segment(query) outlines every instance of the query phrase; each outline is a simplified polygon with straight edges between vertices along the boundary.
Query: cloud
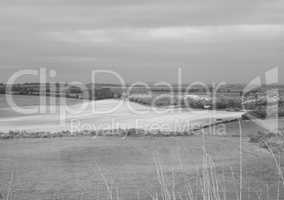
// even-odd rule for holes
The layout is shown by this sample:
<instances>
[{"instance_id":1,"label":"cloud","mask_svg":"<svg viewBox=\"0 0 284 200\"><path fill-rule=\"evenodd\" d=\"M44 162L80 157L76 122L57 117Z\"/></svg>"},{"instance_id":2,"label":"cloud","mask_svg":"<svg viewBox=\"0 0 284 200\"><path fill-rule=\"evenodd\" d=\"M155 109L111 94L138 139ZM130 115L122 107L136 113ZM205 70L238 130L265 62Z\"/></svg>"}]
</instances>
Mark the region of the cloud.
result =
<instances>
[{"instance_id":1,"label":"cloud","mask_svg":"<svg viewBox=\"0 0 284 200\"><path fill-rule=\"evenodd\" d=\"M102 30L92 30L94 31L88 30L79 30L81 31L65 32L51 32L46 34L50 36L50 37L56 39L54 40L60 41L74 43L91 43L107 43L112 42L113 38L109 37L109 36L106 31Z\"/></svg>"},{"instance_id":2,"label":"cloud","mask_svg":"<svg viewBox=\"0 0 284 200\"><path fill-rule=\"evenodd\" d=\"M233 75L225 75L230 79L236 78L243 79L244 75L238 68L248 69L258 71L260 67L275 66L283 66L284 38L283 30L284 22L284 0L269 1L265 0L174 0L44 0L0 0L0 67L1 71L0 76L6 78L6 72L1 69L5 66L51 66L62 71L64 78L79 77L78 72L95 63L102 68L115 65L118 72L132 70L131 76L133 80L144 77L161 78L160 73L150 73L155 69L171 74L171 69L182 64L187 67L190 77L203 79L205 71L211 71L209 78L221 79L222 75L216 71L220 68L224 71L234 71ZM142 71L148 67L149 74ZM10 72L15 71L14 67L10 67Z\"/></svg>"},{"instance_id":3,"label":"cloud","mask_svg":"<svg viewBox=\"0 0 284 200\"><path fill-rule=\"evenodd\" d=\"M147 42L165 41L169 42L171 41L194 42L195 43L214 40L216 42L224 40L239 39L273 38L282 36L284 32L284 25L274 25L264 24L262 25L243 25L209 26L192 26L170 27L146 28L138 28L106 29L86 30L58 32L48 32L48 37L57 41L84 44L103 44L127 42L142 42L149 41Z\"/></svg>"},{"instance_id":4,"label":"cloud","mask_svg":"<svg viewBox=\"0 0 284 200\"><path fill-rule=\"evenodd\" d=\"M19 30L24 29L56 31L85 29L126 28L158 27L175 26L218 25L257 24L265 24L284 23L284 2L281 0L268 1L262 0L237 0L212 0L208 1L192 0L179 0L175 1L169 0L118 0L106 0L102 1L94 0L67 0L9 0L11 1L0 0L0 21L2 26L18 27Z\"/></svg>"}]
</instances>

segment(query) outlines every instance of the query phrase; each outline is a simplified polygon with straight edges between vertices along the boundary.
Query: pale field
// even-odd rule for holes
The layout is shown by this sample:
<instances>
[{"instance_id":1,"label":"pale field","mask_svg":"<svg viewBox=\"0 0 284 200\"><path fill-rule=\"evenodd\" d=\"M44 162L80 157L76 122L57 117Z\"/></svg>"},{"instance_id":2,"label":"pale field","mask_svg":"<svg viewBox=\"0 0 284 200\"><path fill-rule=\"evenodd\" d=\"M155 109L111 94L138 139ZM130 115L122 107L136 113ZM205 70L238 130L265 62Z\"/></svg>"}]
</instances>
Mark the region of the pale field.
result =
<instances>
[{"instance_id":1,"label":"pale field","mask_svg":"<svg viewBox=\"0 0 284 200\"><path fill-rule=\"evenodd\" d=\"M87 101L67 106L75 112L70 114L65 106L59 105L44 106L48 113L40 114L24 115L22 114L11 116L0 115L0 131L5 132L10 130L41 131L55 132L59 131L68 130L76 131L100 129L134 128L141 129L157 129L165 131L168 130L170 131L188 127L189 129L198 127L209 124L214 123L216 119L220 119L227 120L240 118L243 112L214 111L210 110L187 110L175 108L155 108L146 106L131 102L112 99L109 100ZM32 106L25 106L21 108L27 109L36 108L33 104ZM51 107L57 112L50 113Z\"/></svg>"},{"instance_id":2,"label":"pale field","mask_svg":"<svg viewBox=\"0 0 284 200\"><path fill-rule=\"evenodd\" d=\"M21 107L32 107L40 104L40 97L38 96L15 95L8 95L0 94L0 119L3 118L10 118L22 116L26 116L26 115L15 112L13 109L11 109L7 101L7 97L12 97L14 101L15 104ZM82 100L69 98L62 98L62 101L66 102L67 105L73 105L82 102ZM60 99L55 97L54 99L54 103L53 104L50 100L50 97L47 97L46 100L46 104L49 105L55 106L60 104Z\"/></svg>"}]
</instances>

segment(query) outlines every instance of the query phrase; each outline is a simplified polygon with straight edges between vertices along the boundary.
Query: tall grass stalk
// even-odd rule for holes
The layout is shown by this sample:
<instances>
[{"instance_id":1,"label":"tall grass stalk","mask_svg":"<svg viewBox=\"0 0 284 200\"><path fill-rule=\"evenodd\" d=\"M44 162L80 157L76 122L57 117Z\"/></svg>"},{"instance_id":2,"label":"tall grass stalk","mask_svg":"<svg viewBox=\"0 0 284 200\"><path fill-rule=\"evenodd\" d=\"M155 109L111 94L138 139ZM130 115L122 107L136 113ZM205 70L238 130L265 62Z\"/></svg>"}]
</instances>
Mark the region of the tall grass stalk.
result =
<instances>
[{"instance_id":1,"label":"tall grass stalk","mask_svg":"<svg viewBox=\"0 0 284 200\"><path fill-rule=\"evenodd\" d=\"M10 175L10 179L9 183L8 188L6 199L7 200L13 200L13 188L15 175L15 171L13 170Z\"/></svg>"}]
</instances>

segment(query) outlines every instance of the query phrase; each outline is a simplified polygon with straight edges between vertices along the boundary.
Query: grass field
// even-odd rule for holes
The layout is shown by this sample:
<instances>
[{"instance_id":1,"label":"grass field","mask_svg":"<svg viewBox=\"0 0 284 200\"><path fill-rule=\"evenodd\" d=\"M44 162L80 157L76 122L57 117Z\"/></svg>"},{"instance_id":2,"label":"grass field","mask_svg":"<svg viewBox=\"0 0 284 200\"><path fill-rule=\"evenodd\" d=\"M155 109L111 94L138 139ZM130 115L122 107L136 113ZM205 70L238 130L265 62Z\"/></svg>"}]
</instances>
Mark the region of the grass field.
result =
<instances>
[{"instance_id":1,"label":"grass field","mask_svg":"<svg viewBox=\"0 0 284 200\"><path fill-rule=\"evenodd\" d=\"M249 200L262 199L277 200L284 199L284 193L282 167L284 163L282 152L274 154L256 144L248 142L248 135L264 130L251 121L241 121L243 138L239 138L240 128L238 121L225 124L219 124L224 127L222 136L212 136L212 131L221 127L210 127L193 136L163 137L142 136L138 137L89 137L43 138L0 140L0 199L13 200L92 200L186 200ZM93 114L89 106L83 113L74 115L67 115L67 119L77 119L86 124L98 124L109 123L114 119L126 126L135 127L137 119L141 120L143 126L153 123L182 126L185 120L199 124L208 124L213 119L239 119L241 112L235 112L198 110L184 111L173 108L161 113L155 112L149 107L129 102L122 102L122 106L113 112L104 114ZM8 130L11 126L19 129L42 130L46 131L64 129L57 122L58 113L52 114L25 116L0 117L0 130ZM116 106L121 101L115 100L96 101L96 111L105 111ZM284 129L284 119L279 119L279 127ZM128 104L143 114L133 113ZM165 111L164 108L156 108L160 111ZM77 104L72 107L80 106Z\"/></svg>"},{"instance_id":2,"label":"grass field","mask_svg":"<svg viewBox=\"0 0 284 200\"><path fill-rule=\"evenodd\" d=\"M205 124L210 124L215 122L215 119L239 119L244 112L212 111L214 110L184 110L176 108L159 108L146 106L131 102L113 99L109 100L103 100L79 103L69 107L74 110L77 110L83 105L87 106L79 113L75 113L71 114L65 110L65 107L61 106L55 106L56 112L54 113L38 114L23 116L22 115L11 117L0 117L0 132L8 132L9 130L42 131L54 132L74 129L74 123L76 126L74 131L101 129L126 128L152 129L167 130L171 130L185 126L191 127L202 126ZM64 123L60 120L63 115L64 117ZM46 110L49 111L51 107L47 106ZM33 108L36 106L29 106L28 109Z\"/></svg>"},{"instance_id":3,"label":"grass field","mask_svg":"<svg viewBox=\"0 0 284 200\"><path fill-rule=\"evenodd\" d=\"M0 141L0 190L3 197L9 192L10 199L32 200L45 199L123 199L127 200L140 199L155 199L155 195L160 195L167 192L165 188L169 191L174 191L176 198L180 196L186 199L186 186L190 185L193 192L194 199L203 199L198 195L203 187L201 183L205 174L201 170L204 163L203 146L205 141L207 151L213 161L207 162L209 169L213 166L214 180L218 180L220 199L239 199L239 184L240 142L238 137L206 137L204 141L201 137L193 136L191 137L173 137L163 138L141 137L130 137L123 139L115 137L98 137L94 139L90 137L43 139L26 139L4 140ZM244 138L242 142L243 184L243 199L257 199L257 195L271 199L277 199L277 191L279 178L277 168L273 163L273 159L268 152L255 145L249 143ZM284 198L282 194L282 184L280 184L280 199ZM166 186L161 186L161 179ZM212 191L213 187L207 190ZM162 174L162 179L158 174Z\"/></svg>"},{"instance_id":4,"label":"grass field","mask_svg":"<svg viewBox=\"0 0 284 200\"><path fill-rule=\"evenodd\" d=\"M21 107L31 107L36 106L40 104L40 97L38 96L15 95L14 95L13 94L13 99L16 105L20 106ZM3 118L10 118L22 116L26 116L24 114L20 114L12 110L8 104L6 96L8 96L9 95L0 94L0 119ZM64 101L66 101L67 105L73 105L82 102L82 100L78 99L67 98L63 98ZM50 100L50 97L46 97L46 104L50 106L55 106L60 104L60 99L58 98L54 98L54 102L55 101L53 104Z\"/></svg>"}]
</instances>

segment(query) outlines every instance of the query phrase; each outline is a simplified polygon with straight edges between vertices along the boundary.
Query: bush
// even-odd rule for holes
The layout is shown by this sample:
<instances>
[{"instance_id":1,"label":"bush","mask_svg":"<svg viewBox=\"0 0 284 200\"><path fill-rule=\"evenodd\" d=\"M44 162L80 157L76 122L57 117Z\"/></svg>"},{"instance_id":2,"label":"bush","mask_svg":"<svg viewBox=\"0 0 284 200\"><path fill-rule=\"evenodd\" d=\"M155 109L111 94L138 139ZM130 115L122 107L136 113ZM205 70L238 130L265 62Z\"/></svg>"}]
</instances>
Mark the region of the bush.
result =
<instances>
[{"instance_id":1,"label":"bush","mask_svg":"<svg viewBox=\"0 0 284 200\"><path fill-rule=\"evenodd\" d=\"M249 135L249 142L254 143L256 143L262 148L268 149L270 152L270 150L275 153L283 151L284 147L284 139L282 135L281 134L268 132L259 131L255 134Z\"/></svg>"}]
</instances>

